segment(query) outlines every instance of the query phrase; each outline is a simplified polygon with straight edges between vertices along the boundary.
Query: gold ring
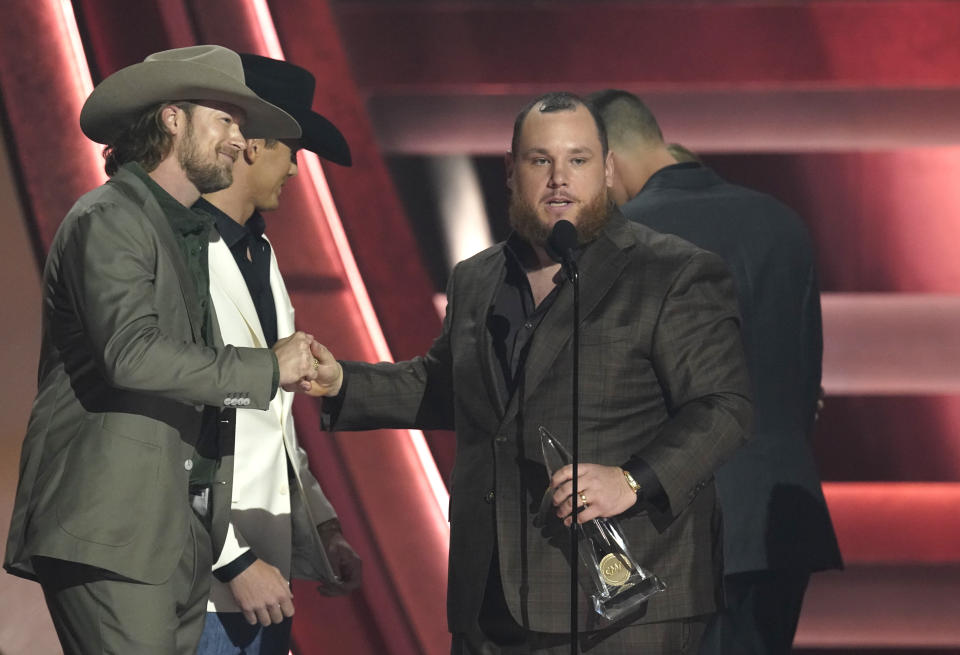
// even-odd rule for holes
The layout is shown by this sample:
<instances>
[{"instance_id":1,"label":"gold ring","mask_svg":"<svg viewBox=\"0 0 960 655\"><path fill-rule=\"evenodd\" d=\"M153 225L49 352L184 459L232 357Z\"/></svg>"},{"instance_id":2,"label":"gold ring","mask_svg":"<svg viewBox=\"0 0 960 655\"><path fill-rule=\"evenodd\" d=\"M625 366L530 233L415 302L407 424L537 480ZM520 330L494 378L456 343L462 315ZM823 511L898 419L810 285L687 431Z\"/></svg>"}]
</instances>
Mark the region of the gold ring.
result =
<instances>
[{"instance_id":1,"label":"gold ring","mask_svg":"<svg viewBox=\"0 0 960 655\"><path fill-rule=\"evenodd\" d=\"M313 367L315 370L319 369L320 365L320 363L318 359L314 358L313 361Z\"/></svg>"},{"instance_id":2,"label":"gold ring","mask_svg":"<svg viewBox=\"0 0 960 655\"><path fill-rule=\"evenodd\" d=\"M585 507L588 505L586 496L583 492L579 492L579 497L582 502L583 506Z\"/></svg>"}]
</instances>

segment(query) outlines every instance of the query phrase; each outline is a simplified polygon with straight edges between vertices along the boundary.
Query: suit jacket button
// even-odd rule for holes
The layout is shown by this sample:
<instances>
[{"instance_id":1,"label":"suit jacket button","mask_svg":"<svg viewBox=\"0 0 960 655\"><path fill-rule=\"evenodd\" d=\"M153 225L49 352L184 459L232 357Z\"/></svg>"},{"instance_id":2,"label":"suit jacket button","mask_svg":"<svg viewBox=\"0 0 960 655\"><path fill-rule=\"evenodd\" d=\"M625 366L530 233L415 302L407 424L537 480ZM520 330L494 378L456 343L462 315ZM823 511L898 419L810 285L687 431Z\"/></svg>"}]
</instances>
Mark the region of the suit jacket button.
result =
<instances>
[{"instance_id":1,"label":"suit jacket button","mask_svg":"<svg viewBox=\"0 0 960 655\"><path fill-rule=\"evenodd\" d=\"M489 504L493 504L495 500L495 494L494 490L489 490L491 491L488 491L484 498L484 501Z\"/></svg>"},{"instance_id":2,"label":"suit jacket button","mask_svg":"<svg viewBox=\"0 0 960 655\"><path fill-rule=\"evenodd\" d=\"M193 461L189 459L184 461L184 466L185 470L190 471L191 471L194 465Z\"/></svg>"},{"instance_id":3,"label":"suit jacket button","mask_svg":"<svg viewBox=\"0 0 960 655\"><path fill-rule=\"evenodd\" d=\"M248 406L252 403L251 402L250 398L244 398L243 401L243 406Z\"/></svg>"}]
</instances>

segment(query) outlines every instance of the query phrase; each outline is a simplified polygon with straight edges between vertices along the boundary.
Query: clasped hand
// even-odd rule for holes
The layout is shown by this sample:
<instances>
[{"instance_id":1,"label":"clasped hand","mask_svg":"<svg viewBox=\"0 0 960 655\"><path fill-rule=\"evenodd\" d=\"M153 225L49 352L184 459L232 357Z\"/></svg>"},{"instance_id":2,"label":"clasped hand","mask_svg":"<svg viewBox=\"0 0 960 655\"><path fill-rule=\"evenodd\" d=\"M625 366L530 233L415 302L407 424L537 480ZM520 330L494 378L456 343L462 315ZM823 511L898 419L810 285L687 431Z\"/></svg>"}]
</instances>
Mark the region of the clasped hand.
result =
<instances>
[{"instance_id":1,"label":"clasped hand","mask_svg":"<svg viewBox=\"0 0 960 655\"><path fill-rule=\"evenodd\" d=\"M335 396L339 393L343 379L343 368L328 349L318 342L314 341L311 345L311 350L316 362L316 377L313 381L311 387L308 391L309 395L320 397L328 397Z\"/></svg>"},{"instance_id":2,"label":"clasped hand","mask_svg":"<svg viewBox=\"0 0 960 655\"><path fill-rule=\"evenodd\" d=\"M339 392L343 377L342 368L327 348L315 340L312 335L299 331L288 337L278 340L273 347L278 363L280 377L279 384L284 390L305 392L315 396L335 396Z\"/></svg>"},{"instance_id":3,"label":"clasped hand","mask_svg":"<svg viewBox=\"0 0 960 655\"><path fill-rule=\"evenodd\" d=\"M279 373L279 384L285 391L309 391L312 385L312 381L317 378L317 369L311 347L314 342L314 336L298 331L289 336L278 340L272 348L277 358Z\"/></svg>"}]
</instances>

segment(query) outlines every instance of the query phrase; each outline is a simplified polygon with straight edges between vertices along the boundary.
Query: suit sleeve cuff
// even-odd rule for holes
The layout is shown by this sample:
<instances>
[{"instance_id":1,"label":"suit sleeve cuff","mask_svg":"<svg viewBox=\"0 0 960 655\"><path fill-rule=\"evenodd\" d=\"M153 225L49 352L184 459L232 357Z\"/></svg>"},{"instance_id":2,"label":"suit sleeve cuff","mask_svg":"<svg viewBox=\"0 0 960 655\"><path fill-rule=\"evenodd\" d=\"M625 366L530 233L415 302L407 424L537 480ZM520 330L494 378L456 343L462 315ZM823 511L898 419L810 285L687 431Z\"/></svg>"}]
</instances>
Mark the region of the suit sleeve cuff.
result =
<instances>
[{"instance_id":1,"label":"suit sleeve cuff","mask_svg":"<svg viewBox=\"0 0 960 655\"><path fill-rule=\"evenodd\" d=\"M323 430L329 431L333 430L339 416L344 401L349 379L346 367L342 367L343 375L339 391L336 396L326 397L322 399L321 408L321 426Z\"/></svg>"},{"instance_id":2,"label":"suit sleeve cuff","mask_svg":"<svg viewBox=\"0 0 960 655\"><path fill-rule=\"evenodd\" d=\"M628 472L641 487L641 491L637 495L637 501L649 504L661 512L669 512L669 501L656 474L650 466L641 458L634 456L620 467Z\"/></svg>"},{"instance_id":3,"label":"suit sleeve cuff","mask_svg":"<svg viewBox=\"0 0 960 655\"><path fill-rule=\"evenodd\" d=\"M217 569L212 571L215 578L223 583L228 583L248 568L258 559L252 549L246 551L231 562Z\"/></svg>"},{"instance_id":4,"label":"suit sleeve cuff","mask_svg":"<svg viewBox=\"0 0 960 655\"><path fill-rule=\"evenodd\" d=\"M272 358L273 367L273 371L272 384L270 398L273 399L276 395L278 391L279 387L279 365L278 360L275 354L273 354Z\"/></svg>"}]
</instances>

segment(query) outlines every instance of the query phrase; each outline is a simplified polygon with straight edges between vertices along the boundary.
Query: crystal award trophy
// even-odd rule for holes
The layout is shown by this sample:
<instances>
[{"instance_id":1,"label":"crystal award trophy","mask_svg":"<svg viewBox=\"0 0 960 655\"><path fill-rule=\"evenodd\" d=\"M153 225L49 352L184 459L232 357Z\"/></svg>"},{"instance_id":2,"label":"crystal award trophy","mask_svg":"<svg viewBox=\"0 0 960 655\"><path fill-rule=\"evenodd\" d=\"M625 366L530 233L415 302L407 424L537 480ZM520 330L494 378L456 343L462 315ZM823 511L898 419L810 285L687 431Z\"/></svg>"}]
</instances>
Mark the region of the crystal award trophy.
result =
<instances>
[{"instance_id":1,"label":"crystal award trophy","mask_svg":"<svg viewBox=\"0 0 960 655\"><path fill-rule=\"evenodd\" d=\"M610 621L617 620L656 594L666 589L665 585L656 575L640 566L632 557L625 537L616 519L600 517L581 524L573 523L573 527L578 531L578 547L580 563L579 584L591 601L596 612ZM540 425L539 430L542 451L548 474L552 477L556 471L572 462L571 456L559 441L544 427Z\"/></svg>"}]
</instances>

